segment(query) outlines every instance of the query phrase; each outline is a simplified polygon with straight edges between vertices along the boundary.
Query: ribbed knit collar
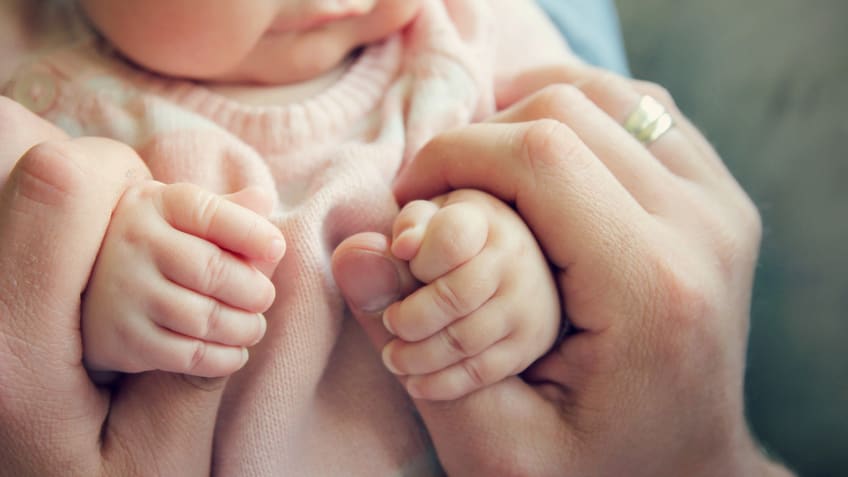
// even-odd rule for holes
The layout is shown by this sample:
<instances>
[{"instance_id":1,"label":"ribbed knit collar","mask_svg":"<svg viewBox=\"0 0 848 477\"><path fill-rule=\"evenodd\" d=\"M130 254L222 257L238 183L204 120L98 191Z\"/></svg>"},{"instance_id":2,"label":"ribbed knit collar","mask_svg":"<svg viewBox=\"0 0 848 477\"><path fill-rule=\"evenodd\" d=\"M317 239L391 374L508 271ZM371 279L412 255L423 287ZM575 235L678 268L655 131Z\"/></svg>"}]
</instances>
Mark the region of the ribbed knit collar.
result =
<instances>
[{"instance_id":1,"label":"ribbed knit collar","mask_svg":"<svg viewBox=\"0 0 848 477\"><path fill-rule=\"evenodd\" d=\"M350 130L351 126L365 120L367 115L376 108L392 80L397 76L402 60L402 40L399 33L381 42L366 47L337 81L318 94L303 100L284 105L259 106L244 104L213 91L199 83L187 80L168 78L142 69L127 62L101 39L94 37L87 38L73 47L63 49L40 59L72 82L78 79L105 76L116 78L138 94L167 100L207 118L263 152L271 153L296 147L300 144L316 144Z\"/></svg>"}]
</instances>

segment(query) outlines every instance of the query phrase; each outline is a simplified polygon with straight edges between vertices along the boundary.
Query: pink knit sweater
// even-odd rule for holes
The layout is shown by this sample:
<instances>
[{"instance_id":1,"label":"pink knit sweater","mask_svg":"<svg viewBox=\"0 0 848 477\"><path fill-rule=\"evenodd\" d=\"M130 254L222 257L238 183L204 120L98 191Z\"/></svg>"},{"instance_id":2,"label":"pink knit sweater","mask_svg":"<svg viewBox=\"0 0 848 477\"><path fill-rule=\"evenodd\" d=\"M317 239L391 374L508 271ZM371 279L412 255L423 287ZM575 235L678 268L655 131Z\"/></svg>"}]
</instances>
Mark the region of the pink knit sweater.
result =
<instances>
[{"instance_id":1,"label":"pink knit sweater","mask_svg":"<svg viewBox=\"0 0 848 477\"><path fill-rule=\"evenodd\" d=\"M531 0L427 0L421 13L406 30L364 49L336 83L313 97L286 106L246 106L194 83L161 78L125 63L79 21L72 7L45 4L39 14L41 29L5 28L12 47L0 59L0 79L4 93L74 135L96 135L114 138L135 147L158 180L165 182L191 181L218 193L228 193L249 185L259 185L277 194L273 219L288 241L288 253L272 277L278 299L267 313L268 329L265 339L251 351L250 363L229 381L217 421L213 468L218 475L433 475L437 467L431 444L410 402L347 311L333 281L329 265L331 253L339 242L358 231L386 231L397 209L389 187L401 165L436 133L481 119L494 112L497 83L536 65L575 60ZM22 26L19 7L1 7L0 25Z\"/></svg>"}]
</instances>

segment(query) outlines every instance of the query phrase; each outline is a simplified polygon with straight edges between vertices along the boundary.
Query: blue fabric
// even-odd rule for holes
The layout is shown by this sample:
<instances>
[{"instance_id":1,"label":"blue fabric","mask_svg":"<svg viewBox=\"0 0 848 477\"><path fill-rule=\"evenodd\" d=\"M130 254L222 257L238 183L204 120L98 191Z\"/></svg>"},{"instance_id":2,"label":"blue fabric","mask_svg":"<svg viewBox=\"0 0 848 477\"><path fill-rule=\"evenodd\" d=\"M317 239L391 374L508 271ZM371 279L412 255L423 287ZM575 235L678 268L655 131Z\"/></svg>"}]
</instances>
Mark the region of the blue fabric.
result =
<instances>
[{"instance_id":1,"label":"blue fabric","mask_svg":"<svg viewBox=\"0 0 848 477\"><path fill-rule=\"evenodd\" d=\"M560 29L574 51L587 62L629 76L629 70L624 49L617 13L613 0L536 0Z\"/></svg>"}]
</instances>

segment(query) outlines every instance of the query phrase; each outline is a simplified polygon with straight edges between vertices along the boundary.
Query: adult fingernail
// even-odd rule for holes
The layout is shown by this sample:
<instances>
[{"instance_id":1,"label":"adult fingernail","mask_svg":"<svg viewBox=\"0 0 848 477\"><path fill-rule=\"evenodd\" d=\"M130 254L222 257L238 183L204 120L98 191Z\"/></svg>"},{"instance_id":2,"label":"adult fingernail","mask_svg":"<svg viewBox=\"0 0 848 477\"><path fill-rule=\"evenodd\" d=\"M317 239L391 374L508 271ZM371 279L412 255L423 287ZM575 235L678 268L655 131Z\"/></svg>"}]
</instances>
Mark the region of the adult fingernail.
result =
<instances>
[{"instance_id":1,"label":"adult fingernail","mask_svg":"<svg viewBox=\"0 0 848 477\"><path fill-rule=\"evenodd\" d=\"M350 306L354 309L367 313L378 313L400 298L400 277L394 264L387 258L378 254L367 252L359 252L355 265L343 267L337 270L337 280Z\"/></svg>"}]
</instances>

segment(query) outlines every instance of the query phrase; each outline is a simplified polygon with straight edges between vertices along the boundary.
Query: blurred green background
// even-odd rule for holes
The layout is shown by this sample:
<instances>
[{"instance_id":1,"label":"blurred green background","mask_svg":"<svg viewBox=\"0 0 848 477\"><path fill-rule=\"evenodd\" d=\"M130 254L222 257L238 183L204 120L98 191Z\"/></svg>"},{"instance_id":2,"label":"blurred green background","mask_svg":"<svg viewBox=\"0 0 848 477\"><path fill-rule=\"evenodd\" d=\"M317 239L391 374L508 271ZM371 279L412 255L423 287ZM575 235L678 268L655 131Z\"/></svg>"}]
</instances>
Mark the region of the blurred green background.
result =
<instances>
[{"instance_id":1,"label":"blurred green background","mask_svg":"<svg viewBox=\"0 0 848 477\"><path fill-rule=\"evenodd\" d=\"M848 476L848 269L848 0L617 0L633 75L663 83L675 96L682 110L705 132L761 210L764 222L764 238L755 287L746 389L749 419L756 436L770 451L802 476Z\"/></svg>"}]
</instances>

